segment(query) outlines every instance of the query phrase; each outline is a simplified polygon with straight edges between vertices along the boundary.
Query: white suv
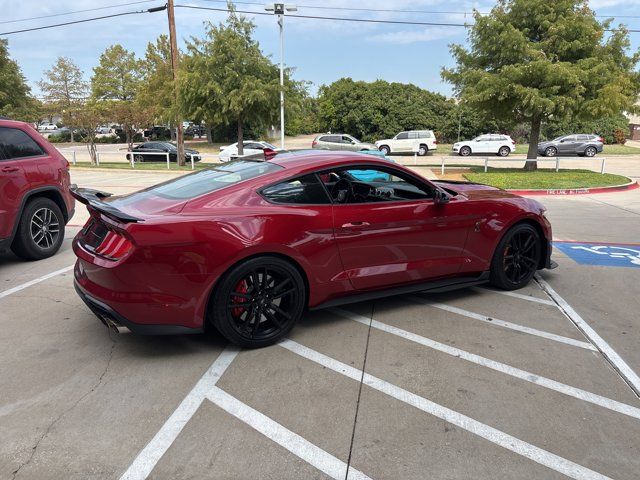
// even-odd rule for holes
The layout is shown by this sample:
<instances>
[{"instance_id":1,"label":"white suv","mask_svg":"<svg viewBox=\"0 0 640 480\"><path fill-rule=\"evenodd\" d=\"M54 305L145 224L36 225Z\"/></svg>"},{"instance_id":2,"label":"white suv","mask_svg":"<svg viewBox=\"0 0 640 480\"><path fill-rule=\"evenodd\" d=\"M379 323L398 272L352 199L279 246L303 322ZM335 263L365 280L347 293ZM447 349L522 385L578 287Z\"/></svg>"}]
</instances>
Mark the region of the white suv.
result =
<instances>
[{"instance_id":1,"label":"white suv","mask_svg":"<svg viewBox=\"0 0 640 480\"><path fill-rule=\"evenodd\" d=\"M462 156L468 156L472 154L496 154L500 156L507 156L515 150L516 146L515 142L510 136L501 134L487 134L478 136L474 140L453 143L452 150Z\"/></svg>"},{"instance_id":2,"label":"white suv","mask_svg":"<svg viewBox=\"0 0 640 480\"><path fill-rule=\"evenodd\" d=\"M418 131L406 131L398 133L394 138L381 140L375 142L376 147L386 155L391 153L412 152L417 152L418 155L422 156L426 155L429 151L437 149L437 142L433 131L429 130L420 130Z\"/></svg>"}]
</instances>

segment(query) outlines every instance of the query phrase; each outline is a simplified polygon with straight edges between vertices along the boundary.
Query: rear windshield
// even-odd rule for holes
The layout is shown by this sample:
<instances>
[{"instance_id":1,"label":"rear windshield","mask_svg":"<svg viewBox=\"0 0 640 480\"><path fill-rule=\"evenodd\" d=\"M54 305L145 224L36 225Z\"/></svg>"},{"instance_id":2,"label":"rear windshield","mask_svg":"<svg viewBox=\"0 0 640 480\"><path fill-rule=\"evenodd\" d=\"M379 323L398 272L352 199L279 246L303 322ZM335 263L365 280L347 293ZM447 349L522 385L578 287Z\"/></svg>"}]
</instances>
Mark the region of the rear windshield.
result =
<instances>
[{"instance_id":1,"label":"rear windshield","mask_svg":"<svg viewBox=\"0 0 640 480\"><path fill-rule=\"evenodd\" d=\"M177 199L191 199L246 180L284 168L272 163L261 161L253 161L244 159L229 162L221 165L178 178L150 188L147 192L166 198Z\"/></svg>"}]
</instances>

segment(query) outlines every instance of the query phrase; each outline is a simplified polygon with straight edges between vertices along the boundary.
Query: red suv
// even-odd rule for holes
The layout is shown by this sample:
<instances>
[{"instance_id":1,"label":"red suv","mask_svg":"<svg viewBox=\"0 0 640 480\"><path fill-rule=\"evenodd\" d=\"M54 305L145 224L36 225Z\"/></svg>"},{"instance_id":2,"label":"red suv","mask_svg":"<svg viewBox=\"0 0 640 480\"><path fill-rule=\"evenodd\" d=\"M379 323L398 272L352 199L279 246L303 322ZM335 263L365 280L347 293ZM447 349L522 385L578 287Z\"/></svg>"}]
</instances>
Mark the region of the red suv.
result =
<instances>
[{"instance_id":1,"label":"red suv","mask_svg":"<svg viewBox=\"0 0 640 480\"><path fill-rule=\"evenodd\" d=\"M50 257L58 251L64 238L65 226L74 213L74 200L69 193L70 179L68 161L29 124L0 118L0 250L11 248L15 254L24 259L36 260Z\"/></svg>"}]
</instances>

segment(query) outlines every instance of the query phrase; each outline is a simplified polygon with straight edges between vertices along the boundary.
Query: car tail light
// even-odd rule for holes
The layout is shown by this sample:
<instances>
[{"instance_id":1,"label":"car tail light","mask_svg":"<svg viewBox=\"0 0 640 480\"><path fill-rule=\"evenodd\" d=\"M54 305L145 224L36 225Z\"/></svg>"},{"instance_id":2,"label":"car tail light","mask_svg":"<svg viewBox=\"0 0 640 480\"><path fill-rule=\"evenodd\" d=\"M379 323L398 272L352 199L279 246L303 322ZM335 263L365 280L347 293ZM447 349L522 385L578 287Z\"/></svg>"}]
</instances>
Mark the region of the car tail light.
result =
<instances>
[{"instance_id":1,"label":"car tail light","mask_svg":"<svg viewBox=\"0 0 640 480\"><path fill-rule=\"evenodd\" d=\"M598 142L603 143L604 143L604 141L603 137L598 137L597 140Z\"/></svg>"},{"instance_id":2,"label":"car tail light","mask_svg":"<svg viewBox=\"0 0 640 480\"><path fill-rule=\"evenodd\" d=\"M94 253L100 256L113 260L118 260L124 257L133 247L132 243L124 236L114 231L109 230L100 244L95 248Z\"/></svg>"},{"instance_id":3,"label":"car tail light","mask_svg":"<svg viewBox=\"0 0 640 480\"><path fill-rule=\"evenodd\" d=\"M437 146L438 142L435 138L433 142L435 146L436 144Z\"/></svg>"},{"instance_id":4,"label":"car tail light","mask_svg":"<svg viewBox=\"0 0 640 480\"><path fill-rule=\"evenodd\" d=\"M318 142L315 140L313 140L312 143L312 148L314 148L317 144Z\"/></svg>"}]
</instances>

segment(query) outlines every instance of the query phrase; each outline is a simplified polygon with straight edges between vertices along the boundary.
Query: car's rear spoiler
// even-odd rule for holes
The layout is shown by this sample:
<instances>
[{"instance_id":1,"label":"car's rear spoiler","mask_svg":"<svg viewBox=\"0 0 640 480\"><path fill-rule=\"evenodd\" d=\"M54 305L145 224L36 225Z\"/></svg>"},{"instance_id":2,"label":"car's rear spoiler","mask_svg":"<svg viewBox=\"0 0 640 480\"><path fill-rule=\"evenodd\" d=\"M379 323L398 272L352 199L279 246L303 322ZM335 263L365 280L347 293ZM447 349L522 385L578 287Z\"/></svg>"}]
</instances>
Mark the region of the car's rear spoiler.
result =
<instances>
[{"instance_id":1,"label":"car's rear spoiler","mask_svg":"<svg viewBox=\"0 0 640 480\"><path fill-rule=\"evenodd\" d=\"M113 195L110 193L88 188L78 188L75 184L70 187L70 194L80 202L95 210L100 212L107 216L125 223L141 222L143 219L132 216L120 210L109 203L103 201L103 199Z\"/></svg>"}]
</instances>

